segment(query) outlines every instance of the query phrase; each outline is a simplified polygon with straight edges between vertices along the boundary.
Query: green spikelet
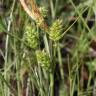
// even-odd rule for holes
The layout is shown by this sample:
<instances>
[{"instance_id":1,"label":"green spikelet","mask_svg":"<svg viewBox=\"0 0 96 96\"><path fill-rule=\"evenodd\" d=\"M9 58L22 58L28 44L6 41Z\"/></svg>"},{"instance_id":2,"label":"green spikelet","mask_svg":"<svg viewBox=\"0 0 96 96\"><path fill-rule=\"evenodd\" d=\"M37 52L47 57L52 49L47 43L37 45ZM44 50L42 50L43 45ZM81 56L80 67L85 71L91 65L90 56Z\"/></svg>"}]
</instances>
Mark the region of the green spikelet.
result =
<instances>
[{"instance_id":1,"label":"green spikelet","mask_svg":"<svg viewBox=\"0 0 96 96\"><path fill-rule=\"evenodd\" d=\"M43 24L44 20L42 17L42 19L40 18L36 20L36 24L39 26L41 26Z\"/></svg>"},{"instance_id":2,"label":"green spikelet","mask_svg":"<svg viewBox=\"0 0 96 96\"><path fill-rule=\"evenodd\" d=\"M62 20L57 19L54 23L53 21L52 27L51 25L50 30L49 36L51 40L52 39L54 41L59 41L57 40L61 39L62 29L63 31L62 27L63 23L62 25Z\"/></svg>"},{"instance_id":3,"label":"green spikelet","mask_svg":"<svg viewBox=\"0 0 96 96\"><path fill-rule=\"evenodd\" d=\"M36 54L37 60L39 64L42 64L40 66L46 70L48 70L50 66L50 59L48 54L43 50L44 51L38 50L37 49Z\"/></svg>"},{"instance_id":4,"label":"green spikelet","mask_svg":"<svg viewBox=\"0 0 96 96\"><path fill-rule=\"evenodd\" d=\"M44 18L47 16L48 10L44 7L40 7L39 9L41 14Z\"/></svg>"},{"instance_id":5,"label":"green spikelet","mask_svg":"<svg viewBox=\"0 0 96 96\"><path fill-rule=\"evenodd\" d=\"M25 37L25 40L31 48L36 49L37 48L39 43L38 44L39 40L39 35L37 31L36 32L36 28L34 28L31 24L27 24L29 25L26 25L25 30L25 35L24 33Z\"/></svg>"}]
</instances>

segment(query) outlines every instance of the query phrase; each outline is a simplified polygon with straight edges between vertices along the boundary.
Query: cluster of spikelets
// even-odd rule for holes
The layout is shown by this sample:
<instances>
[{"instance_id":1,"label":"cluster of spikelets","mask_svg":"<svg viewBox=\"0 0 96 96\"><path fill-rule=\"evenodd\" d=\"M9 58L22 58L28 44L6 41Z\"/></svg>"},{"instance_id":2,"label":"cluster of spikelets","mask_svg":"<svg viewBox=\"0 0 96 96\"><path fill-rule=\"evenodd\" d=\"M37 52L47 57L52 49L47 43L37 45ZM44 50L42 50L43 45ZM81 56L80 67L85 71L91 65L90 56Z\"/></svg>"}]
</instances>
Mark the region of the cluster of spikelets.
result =
<instances>
[{"instance_id":1,"label":"cluster of spikelets","mask_svg":"<svg viewBox=\"0 0 96 96\"><path fill-rule=\"evenodd\" d=\"M49 36L51 40L55 41L59 41L57 40L61 39L63 28L62 30L63 23L62 25L62 20L58 19L56 20L55 20L50 28Z\"/></svg>"},{"instance_id":2,"label":"cluster of spikelets","mask_svg":"<svg viewBox=\"0 0 96 96\"><path fill-rule=\"evenodd\" d=\"M41 14L44 18L47 16L48 10L44 7L40 7L39 9Z\"/></svg>"},{"instance_id":3,"label":"cluster of spikelets","mask_svg":"<svg viewBox=\"0 0 96 96\"><path fill-rule=\"evenodd\" d=\"M41 7L39 8L40 14L39 18L35 20L36 23L38 27L39 27L43 30L45 31L46 30L47 31L48 30L48 26L47 23L46 23L44 18L48 17L47 16L48 11L45 7Z\"/></svg>"},{"instance_id":4,"label":"cluster of spikelets","mask_svg":"<svg viewBox=\"0 0 96 96\"><path fill-rule=\"evenodd\" d=\"M25 39L29 46L34 49L36 50L36 56L37 60L41 67L45 69L45 70L49 70L50 68L50 58L48 54L47 55L47 51L46 53L43 49L43 51L39 50L37 50L39 43L39 35L37 31L36 30L36 25L34 28L31 24L27 24L27 26L25 28ZM57 41L60 39L61 39L62 31L62 20L56 19L58 20L54 21L52 25L49 29L49 38L54 41L56 42Z\"/></svg>"},{"instance_id":5,"label":"cluster of spikelets","mask_svg":"<svg viewBox=\"0 0 96 96\"><path fill-rule=\"evenodd\" d=\"M37 33L35 26L34 28L31 24L27 24L29 25L26 25L25 30L25 34L26 40L29 46L34 49L37 48L37 47L39 43L38 44L39 36L38 31ZM62 33L62 20L57 19L56 22L55 20L49 30L49 38L54 41L59 41L57 40L61 39Z\"/></svg>"},{"instance_id":6,"label":"cluster of spikelets","mask_svg":"<svg viewBox=\"0 0 96 96\"><path fill-rule=\"evenodd\" d=\"M48 71L48 70L50 67L50 58L48 54L43 50L44 51L37 50L36 53L37 60L38 62L41 66L43 68Z\"/></svg>"},{"instance_id":7,"label":"cluster of spikelets","mask_svg":"<svg viewBox=\"0 0 96 96\"><path fill-rule=\"evenodd\" d=\"M38 47L39 41L39 34L35 27L30 24L28 24L27 26L26 24L25 31L25 32L24 36L25 34L24 38L25 36L25 40L31 48L36 49Z\"/></svg>"}]
</instances>

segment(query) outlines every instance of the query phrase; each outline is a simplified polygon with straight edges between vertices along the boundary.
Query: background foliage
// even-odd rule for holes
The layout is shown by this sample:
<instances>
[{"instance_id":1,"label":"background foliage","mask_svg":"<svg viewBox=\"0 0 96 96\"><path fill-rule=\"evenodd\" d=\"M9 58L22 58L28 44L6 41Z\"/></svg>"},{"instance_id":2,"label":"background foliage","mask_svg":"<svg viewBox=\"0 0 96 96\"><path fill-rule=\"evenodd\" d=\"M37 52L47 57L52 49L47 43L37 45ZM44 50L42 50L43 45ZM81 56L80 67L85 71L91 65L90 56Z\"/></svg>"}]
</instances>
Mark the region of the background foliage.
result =
<instances>
[{"instance_id":1,"label":"background foliage","mask_svg":"<svg viewBox=\"0 0 96 96\"><path fill-rule=\"evenodd\" d=\"M24 10L19 0L0 0L0 96L84 96L96 96L96 76L95 78L96 72L96 41L95 37L96 33L96 25L95 21L96 17L96 0L40 0L36 0L36 4L37 4L41 14L48 25L48 32L39 27L40 24L41 27L42 22L33 20Z\"/></svg>"}]
</instances>

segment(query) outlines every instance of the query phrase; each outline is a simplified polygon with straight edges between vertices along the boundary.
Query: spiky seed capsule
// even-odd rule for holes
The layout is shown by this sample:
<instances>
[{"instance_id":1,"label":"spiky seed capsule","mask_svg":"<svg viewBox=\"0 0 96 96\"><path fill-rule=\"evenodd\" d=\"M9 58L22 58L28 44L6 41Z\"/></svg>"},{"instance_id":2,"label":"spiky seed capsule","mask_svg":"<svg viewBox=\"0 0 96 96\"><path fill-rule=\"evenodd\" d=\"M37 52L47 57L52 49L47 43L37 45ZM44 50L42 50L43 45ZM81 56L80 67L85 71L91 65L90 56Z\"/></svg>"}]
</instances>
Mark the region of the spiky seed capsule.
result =
<instances>
[{"instance_id":1,"label":"spiky seed capsule","mask_svg":"<svg viewBox=\"0 0 96 96\"><path fill-rule=\"evenodd\" d=\"M59 41L57 40L61 39L62 29L63 31L62 27L63 23L62 25L62 20L58 19L57 20L53 22L52 26L50 27L50 31L49 35L50 39L52 39L54 41Z\"/></svg>"},{"instance_id":2,"label":"spiky seed capsule","mask_svg":"<svg viewBox=\"0 0 96 96\"><path fill-rule=\"evenodd\" d=\"M44 51L38 50L37 49L36 54L37 60L41 67L45 69L46 70L48 70L50 66L50 59L48 54L43 50Z\"/></svg>"},{"instance_id":3,"label":"spiky seed capsule","mask_svg":"<svg viewBox=\"0 0 96 96\"><path fill-rule=\"evenodd\" d=\"M29 25L26 25L25 29L25 33L24 36L25 34L25 39L28 44L31 48L36 49L37 48L39 43L38 44L39 40L39 35L37 31L36 32L36 28L34 28L31 24L27 24Z\"/></svg>"}]
</instances>

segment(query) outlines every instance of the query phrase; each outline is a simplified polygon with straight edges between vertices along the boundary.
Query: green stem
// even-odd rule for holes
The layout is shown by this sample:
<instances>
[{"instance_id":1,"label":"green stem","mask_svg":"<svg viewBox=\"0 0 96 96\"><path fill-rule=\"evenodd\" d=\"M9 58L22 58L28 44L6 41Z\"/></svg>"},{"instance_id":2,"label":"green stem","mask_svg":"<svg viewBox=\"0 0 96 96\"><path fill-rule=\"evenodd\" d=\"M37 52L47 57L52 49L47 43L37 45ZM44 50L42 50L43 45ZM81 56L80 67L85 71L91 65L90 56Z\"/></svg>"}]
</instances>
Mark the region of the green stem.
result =
<instances>
[{"instance_id":1,"label":"green stem","mask_svg":"<svg viewBox=\"0 0 96 96\"><path fill-rule=\"evenodd\" d=\"M50 96L54 96L54 77L51 71L50 76Z\"/></svg>"},{"instance_id":2,"label":"green stem","mask_svg":"<svg viewBox=\"0 0 96 96\"><path fill-rule=\"evenodd\" d=\"M50 4L51 10L52 19L55 19L55 9L53 4L53 0L50 0Z\"/></svg>"},{"instance_id":3,"label":"green stem","mask_svg":"<svg viewBox=\"0 0 96 96\"><path fill-rule=\"evenodd\" d=\"M50 96L54 96L54 77L52 72L50 72L50 78L49 76L50 80ZM48 41L46 34L44 36L44 41L46 50L49 55L51 61L50 52Z\"/></svg>"},{"instance_id":4,"label":"green stem","mask_svg":"<svg viewBox=\"0 0 96 96\"><path fill-rule=\"evenodd\" d=\"M77 79L78 85L77 83L78 89L77 88L78 92L78 96L79 96L80 90L80 84L79 79L80 81L79 74L79 62L78 58L80 57L77 57L77 63L76 61L77 65ZM79 56L78 54L77 56Z\"/></svg>"},{"instance_id":5,"label":"green stem","mask_svg":"<svg viewBox=\"0 0 96 96\"><path fill-rule=\"evenodd\" d=\"M88 84L87 85L87 89L90 88L90 85L92 77L92 73L90 71L89 75Z\"/></svg>"},{"instance_id":6,"label":"green stem","mask_svg":"<svg viewBox=\"0 0 96 96\"><path fill-rule=\"evenodd\" d=\"M48 41L46 34L46 32L43 37L45 46L46 51L48 54L50 58L50 53Z\"/></svg>"},{"instance_id":7,"label":"green stem","mask_svg":"<svg viewBox=\"0 0 96 96\"><path fill-rule=\"evenodd\" d=\"M17 84L18 96L21 96L21 92L20 81L20 75L19 68L19 64L20 64L18 59L20 58L18 57L16 57L17 61L16 66L16 74Z\"/></svg>"},{"instance_id":8,"label":"green stem","mask_svg":"<svg viewBox=\"0 0 96 96\"><path fill-rule=\"evenodd\" d=\"M59 43L57 45L58 59L60 68L60 71L62 80L64 80L64 75L63 66L61 53Z\"/></svg>"},{"instance_id":9,"label":"green stem","mask_svg":"<svg viewBox=\"0 0 96 96\"><path fill-rule=\"evenodd\" d=\"M54 96L54 71L51 70L50 75L50 96ZM50 0L50 6L51 10L52 20L56 19L55 18L56 13L57 3L58 0L56 0L55 6L54 7L53 0ZM53 46L53 44L51 40L50 41L50 49L51 53L50 51L51 56L50 54L51 59L50 57L51 63L51 68L54 70L55 63L53 59L54 59L54 56L52 54L54 53L51 51L54 51ZM56 53L55 51L54 54Z\"/></svg>"}]
</instances>

